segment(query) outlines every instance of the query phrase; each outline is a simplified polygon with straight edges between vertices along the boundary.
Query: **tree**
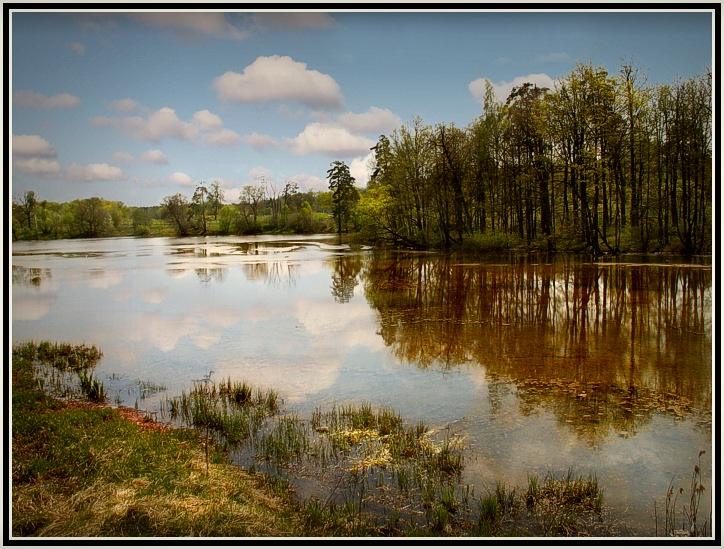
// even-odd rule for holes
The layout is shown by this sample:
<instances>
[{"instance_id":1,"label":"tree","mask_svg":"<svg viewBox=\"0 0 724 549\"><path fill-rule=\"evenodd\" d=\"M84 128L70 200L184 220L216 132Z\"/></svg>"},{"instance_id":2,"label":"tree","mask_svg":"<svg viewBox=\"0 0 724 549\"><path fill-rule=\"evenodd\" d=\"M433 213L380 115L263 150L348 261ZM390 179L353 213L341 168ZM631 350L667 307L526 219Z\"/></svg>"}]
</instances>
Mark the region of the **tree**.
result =
<instances>
[{"instance_id":1,"label":"tree","mask_svg":"<svg viewBox=\"0 0 724 549\"><path fill-rule=\"evenodd\" d=\"M26 191L20 201L20 206L27 229L35 234L36 230L35 223L35 212L37 204L37 199L34 191Z\"/></svg>"},{"instance_id":2,"label":"tree","mask_svg":"<svg viewBox=\"0 0 724 549\"><path fill-rule=\"evenodd\" d=\"M165 197L162 202L163 216L171 221L175 227L177 235L182 236L187 236L190 230L193 212L187 199L180 192L173 195Z\"/></svg>"},{"instance_id":3,"label":"tree","mask_svg":"<svg viewBox=\"0 0 724 549\"><path fill-rule=\"evenodd\" d=\"M111 219L109 214L103 206L103 200L97 197L75 201L75 222L80 236L92 238L100 236L105 232Z\"/></svg>"},{"instance_id":4,"label":"tree","mask_svg":"<svg viewBox=\"0 0 724 549\"><path fill-rule=\"evenodd\" d=\"M216 220L220 209L224 201L224 193L221 187L221 185L218 181L214 181L211 186L208 197L208 203L214 217L214 220Z\"/></svg>"},{"instance_id":5,"label":"tree","mask_svg":"<svg viewBox=\"0 0 724 549\"><path fill-rule=\"evenodd\" d=\"M346 228L349 219L354 205L359 199L359 194L354 185L355 181L349 172L349 168L343 161L334 161L327 173L329 184L329 188L332 193L333 211L333 216L337 224L338 234L342 234L343 226Z\"/></svg>"},{"instance_id":6,"label":"tree","mask_svg":"<svg viewBox=\"0 0 724 549\"><path fill-rule=\"evenodd\" d=\"M193 208L194 213L197 220L197 226L202 235L206 235L207 231L206 215L207 203L207 199L209 192L206 186L201 182L196 188L192 198Z\"/></svg>"},{"instance_id":7,"label":"tree","mask_svg":"<svg viewBox=\"0 0 724 549\"><path fill-rule=\"evenodd\" d=\"M242 188L239 199L243 210L247 207L250 209L253 219L253 223L252 227L254 231L258 229L257 220L259 206L265 195L265 189L264 185L247 185Z\"/></svg>"}]
</instances>

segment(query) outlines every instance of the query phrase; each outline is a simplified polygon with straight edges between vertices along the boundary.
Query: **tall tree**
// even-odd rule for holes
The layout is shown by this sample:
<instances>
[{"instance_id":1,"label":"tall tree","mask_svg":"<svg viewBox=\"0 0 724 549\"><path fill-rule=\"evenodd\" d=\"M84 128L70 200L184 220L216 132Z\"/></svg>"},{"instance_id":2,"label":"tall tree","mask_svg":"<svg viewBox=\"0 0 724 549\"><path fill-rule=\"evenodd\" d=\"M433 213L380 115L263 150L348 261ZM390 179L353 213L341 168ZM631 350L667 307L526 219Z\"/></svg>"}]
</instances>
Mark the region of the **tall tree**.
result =
<instances>
[{"instance_id":1,"label":"tall tree","mask_svg":"<svg viewBox=\"0 0 724 549\"><path fill-rule=\"evenodd\" d=\"M355 186L355 179L351 176L348 165L341 161L334 161L327 172L327 176L329 181L329 188L332 193L333 212L333 216L337 225L337 230L338 234L342 233L343 227L346 229L354 204L359 200L359 194Z\"/></svg>"}]
</instances>

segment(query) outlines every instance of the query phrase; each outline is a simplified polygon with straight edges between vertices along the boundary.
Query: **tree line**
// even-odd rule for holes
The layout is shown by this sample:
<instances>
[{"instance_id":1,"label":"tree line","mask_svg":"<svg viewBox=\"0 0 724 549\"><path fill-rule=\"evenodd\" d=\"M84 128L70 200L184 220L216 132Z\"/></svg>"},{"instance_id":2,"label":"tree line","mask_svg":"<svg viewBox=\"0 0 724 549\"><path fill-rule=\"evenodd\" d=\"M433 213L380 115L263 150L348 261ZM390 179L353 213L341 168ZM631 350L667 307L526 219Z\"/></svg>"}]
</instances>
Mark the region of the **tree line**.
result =
<instances>
[{"instance_id":1,"label":"tree line","mask_svg":"<svg viewBox=\"0 0 724 549\"><path fill-rule=\"evenodd\" d=\"M34 191L27 191L12 202L12 240L35 239L83 238L118 236L172 236L246 234L268 232L309 233L333 231L333 201L331 192L300 192L297 183L290 180L280 189L267 179L260 178L255 184L243 186L237 203L227 203L220 183L215 181L208 185L201 181L189 196L179 193L167 196L156 206L131 206L97 197L62 202L42 201Z\"/></svg>"},{"instance_id":2,"label":"tree line","mask_svg":"<svg viewBox=\"0 0 724 549\"><path fill-rule=\"evenodd\" d=\"M83 199L61 204L38 200L31 190L13 204L13 239L109 236L118 234L159 235L252 234L262 232L358 232L367 240L414 248L468 248L481 250L520 247L616 254L624 251L701 253L711 250L712 188L712 73L651 87L637 68L625 64L615 75L600 67L580 64L557 82L553 90L526 83L513 89L504 103L496 98L492 84L486 83L481 114L466 127L443 123L427 125L418 117L387 135L381 135L372 150L371 176L366 189L358 189L346 163L333 161L327 173L329 192L300 192L297 182L288 179L283 186L263 177L242 188L236 203L227 204L221 184L199 182L190 198L180 193L165 197L159 206L136 208L98 198Z\"/></svg>"},{"instance_id":3,"label":"tree line","mask_svg":"<svg viewBox=\"0 0 724 549\"><path fill-rule=\"evenodd\" d=\"M665 85L648 86L639 69L625 64L616 75L593 65L579 65L556 83L553 90L526 83L513 89L505 102L497 101L491 83L486 84L482 114L464 129L451 124L425 125L420 118L379 139L374 150L374 170L366 191L355 208L358 227L371 237L405 246L448 248L466 244L517 243L549 249L577 249L599 254L630 250L649 251L669 250L695 254L710 249L712 208L711 133L711 73Z\"/></svg>"}]
</instances>

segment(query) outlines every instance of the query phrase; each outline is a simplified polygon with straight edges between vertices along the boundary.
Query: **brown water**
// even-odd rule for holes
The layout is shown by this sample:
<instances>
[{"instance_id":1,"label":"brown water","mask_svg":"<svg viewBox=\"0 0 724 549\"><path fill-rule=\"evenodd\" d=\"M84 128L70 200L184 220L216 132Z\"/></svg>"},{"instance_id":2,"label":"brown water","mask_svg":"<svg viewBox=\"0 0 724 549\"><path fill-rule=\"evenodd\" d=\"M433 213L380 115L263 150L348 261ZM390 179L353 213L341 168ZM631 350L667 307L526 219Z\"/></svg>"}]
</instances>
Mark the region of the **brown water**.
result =
<instances>
[{"instance_id":1,"label":"brown water","mask_svg":"<svg viewBox=\"0 0 724 549\"><path fill-rule=\"evenodd\" d=\"M710 489L711 469L712 338L711 265L704 262L587 262L569 257L484 260L433 253L385 253L350 248L327 236L273 237L114 239L13 243L12 341L48 339L97 344L105 354L96 371L116 402L154 411L165 396L175 396L205 375L218 380L229 376L280 390L288 408L305 416L319 405L364 401L394 407L409 421L417 420L464 435L468 443L463 480L483 490L500 480L525 485L528 473L596 473L607 503L638 534L653 535L653 499L661 506L670 480L686 487L699 450L704 449L704 484Z\"/></svg>"}]
</instances>

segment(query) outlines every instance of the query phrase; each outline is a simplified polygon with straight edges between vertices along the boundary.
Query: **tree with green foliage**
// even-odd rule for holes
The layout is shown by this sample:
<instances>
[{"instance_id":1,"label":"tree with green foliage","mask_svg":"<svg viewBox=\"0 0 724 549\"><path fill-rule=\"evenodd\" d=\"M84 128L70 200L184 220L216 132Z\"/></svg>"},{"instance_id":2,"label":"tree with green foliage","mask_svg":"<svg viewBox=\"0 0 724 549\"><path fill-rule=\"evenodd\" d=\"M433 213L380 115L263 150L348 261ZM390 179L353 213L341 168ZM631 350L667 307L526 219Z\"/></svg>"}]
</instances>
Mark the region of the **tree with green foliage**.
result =
<instances>
[{"instance_id":1,"label":"tree with green foliage","mask_svg":"<svg viewBox=\"0 0 724 549\"><path fill-rule=\"evenodd\" d=\"M208 189L202 181L196 188L192 198L193 210L193 214L196 220L196 226L201 235L206 235L207 231L206 212L209 193Z\"/></svg>"},{"instance_id":2,"label":"tree with green foliage","mask_svg":"<svg viewBox=\"0 0 724 549\"><path fill-rule=\"evenodd\" d=\"M166 197L162 200L163 216L172 222L175 228L177 235L182 236L186 236L190 233L192 221L193 212L187 199L181 193L177 193Z\"/></svg>"},{"instance_id":3,"label":"tree with green foliage","mask_svg":"<svg viewBox=\"0 0 724 549\"><path fill-rule=\"evenodd\" d=\"M348 165L341 161L334 161L327 172L327 176L329 181L329 188L332 193L333 215L336 222L338 235L342 233L344 227L346 231L348 222L351 216L354 206L359 199L359 194L355 186L355 179L351 176Z\"/></svg>"}]
</instances>

